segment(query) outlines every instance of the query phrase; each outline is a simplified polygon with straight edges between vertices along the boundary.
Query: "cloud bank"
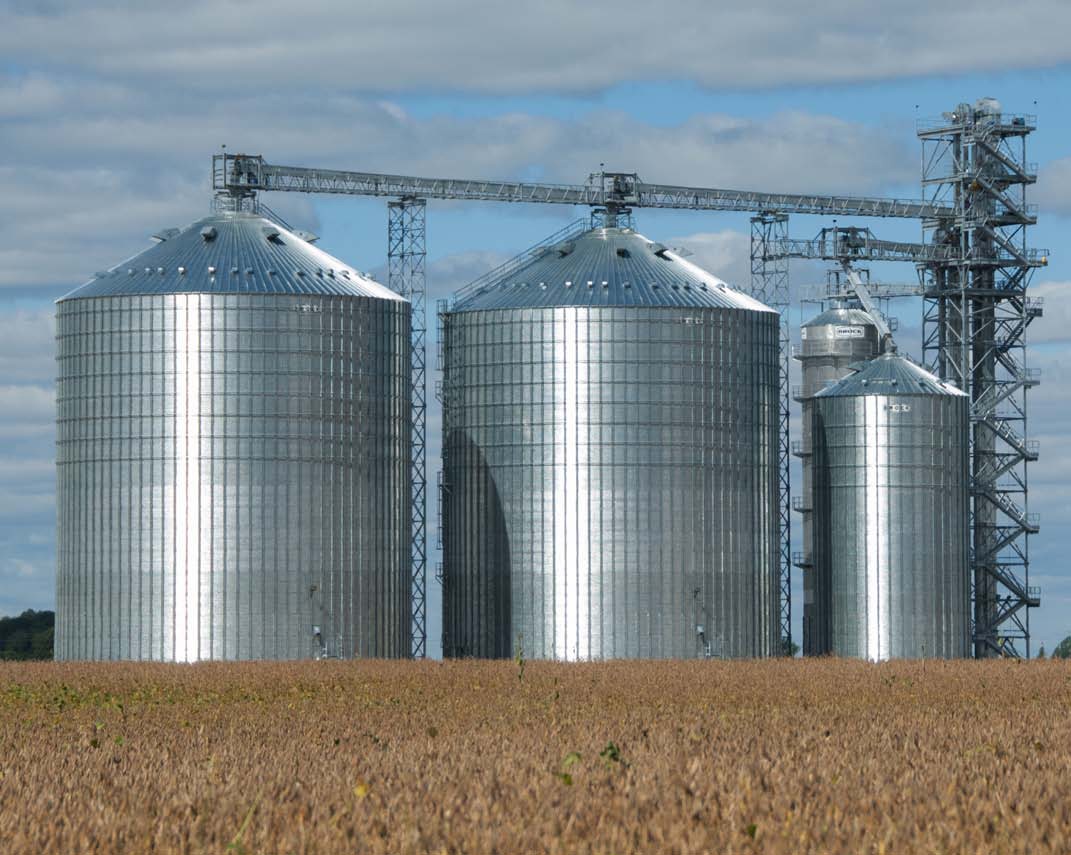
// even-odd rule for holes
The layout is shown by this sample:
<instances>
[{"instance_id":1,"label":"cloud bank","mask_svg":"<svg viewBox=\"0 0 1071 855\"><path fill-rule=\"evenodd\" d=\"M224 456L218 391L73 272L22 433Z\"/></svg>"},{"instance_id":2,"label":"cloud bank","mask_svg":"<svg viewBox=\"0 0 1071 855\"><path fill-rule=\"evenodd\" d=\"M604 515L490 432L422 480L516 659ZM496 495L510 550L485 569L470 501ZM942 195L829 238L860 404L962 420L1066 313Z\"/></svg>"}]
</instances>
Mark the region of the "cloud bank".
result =
<instances>
[{"instance_id":1,"label":"cloud bank","mask_svg":"<svg viewBox=\"0 0 1071 855\"><path fill-rule=\"evenodd\" d=\"M692 80L705 87L742 89L882 80L1057 64L1071 60L1071 47L1065 35L1071 25L1071 8L1059 0L1027 0L1013 5L993 0L902 0L894 6L838 0L818 0L804 5L767 0L730 4L680 0L626 6L601 0L579 4L562 0L505 5L477 0L351 3L333 0L298 6L278 0L219 3L199 0L181 4L121 0L91 5L75 0L12 3L0 40L0 51L11 59L91 71L106 78L177 79L224 102L241 90L293 90L313 86L388 93L421 90L500 94L593 92L629 80Z\"/></svg>"}]
</instances>

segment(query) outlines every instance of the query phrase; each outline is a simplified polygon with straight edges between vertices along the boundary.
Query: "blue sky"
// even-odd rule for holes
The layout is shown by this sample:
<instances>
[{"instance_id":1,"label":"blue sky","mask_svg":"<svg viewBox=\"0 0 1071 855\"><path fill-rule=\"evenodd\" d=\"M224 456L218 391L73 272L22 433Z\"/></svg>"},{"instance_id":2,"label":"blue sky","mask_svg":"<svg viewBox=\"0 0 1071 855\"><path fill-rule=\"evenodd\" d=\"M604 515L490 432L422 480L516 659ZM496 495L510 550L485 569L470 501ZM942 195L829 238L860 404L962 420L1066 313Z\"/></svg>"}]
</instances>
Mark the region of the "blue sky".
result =
<instances>
[{"instance_id":1,"label":"blue sky","mask_svg":"<svg viewBox=\"0 0 1071 855\"><path fill-rule=\"evenodd\" d=\"M221 143L284 163L418 174L581 182L601 164L655 181L756 189L918 196L920 152L914 122L983 96L996 96L1009 111L1039 115L1030 153L1042 176L1032 195L1042 212L1032 243L1051 249L1051 264L1034 277L1034 293L1046 299L1046 315L1032 326L1030 364L1043 370L1043 383L1031 393L1031 436L1042 441L1042 463L1031 468L1031 510L1042 514L1042 532L1031 542L1032 583L1043 586L1043 606L1032 614L1035 641L1050 649L1071 630L1071 580L1063 560L1071 535L1071 457L1066 426L1071 379L1071 259L1063 240L1071 210L1071 47L1067 42L1071 8L1056 0L868 3L818 0L808 5L762 0L743 7L676 0L653 7L557 0L522 8L464 0L454 3L312 2L300 11L280 0L187 4L0 1L0 186L4 240L0 244L0 614L53 606L54 520L52 301L94 274L145 247L153 230L189 222L209 209L209 158ZM427 223L431 303L584 212L558 208L430 203ZM387 214L382 200L275 196L265 200L296 226L318 232L324 248L364 270L383 269ZM636 225L647 235L692 250L693 260L732 282L747 283L747 217L639 211ZM897 303L902 348L918 357L919 301ZM917 238L916 223L870 222L882 236ZM800 264L791 273L797 286L823 280L821 266ZM809 237L830 221L794 216L792 234ZM429 481L437 468L438 414L430 415ZM873 276L889 281L913 280L911 268L875 267ZM436 647L438 591L431 585L429 636ZM795 306L794 325L810 310Z\"/></svg>"}]
</instances>

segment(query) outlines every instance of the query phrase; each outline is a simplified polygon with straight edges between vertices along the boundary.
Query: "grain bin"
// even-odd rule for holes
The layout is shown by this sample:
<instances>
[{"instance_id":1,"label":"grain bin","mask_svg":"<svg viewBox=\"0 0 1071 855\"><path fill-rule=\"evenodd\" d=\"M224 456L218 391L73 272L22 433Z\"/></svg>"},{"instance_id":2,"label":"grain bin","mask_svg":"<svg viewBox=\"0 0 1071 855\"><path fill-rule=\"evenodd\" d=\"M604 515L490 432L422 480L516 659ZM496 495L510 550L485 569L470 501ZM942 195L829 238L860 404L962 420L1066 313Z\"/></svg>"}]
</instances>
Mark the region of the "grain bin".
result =
<instances>
[{"instance_id":1,"label":"grain bin","mask_svg":"<svg viewBox=\"0 0 1071 855\"><path fill-rule=\"evenodd\" d=\"M58 301L58 565L56 652L59 659L128 659L173 661L410 655L409 394L409 306L406 301L277 223L250 211L230 210L155 236L159 242Z\"/></svg>"},{"instance_id":2,"label":"grain bin","mask_svg":"<svg viewBox=\"0 0 1071 855\"><path fill-rule=\"evenodd\" d=\"M798 398L802 412L800 441L797 453L801 460L802 484L800 506L802 551L796 561L802 572L804 602L802 610L803 655L812 655L822 648L817 636L818 628L814 619L814 585L812 511L814 503L813 495L811 421L812 395L850 373L852 365L877 357L880 348L879 333L871 317L854 301L837 302L801 326L801 345L796 356L801 365L802 384Z\"/></svg>"},{"instance_id":3,"label":"grain bin","mask_svg":"<svg viewBox=\"0 0 1071 855\"><path fill-rule=\"evenodd\" d=\"M623 658L758 657L778 652L777 476L778 314L664 247L627 228L596 228L555 246L458 299L442 316L444 369L444 655L505 658L519 648L528 657L564 660Z\"/></svg>"},{"instance_id":4,"label":"grain bin","mask_svg":"<svg viewBox=\"0 0 1071 855\"><path fill-rule=\"evenodd\" d=\"M814 396L812 418L814 496L815 619L820 628L818 652L874 660L895 658L962 657L969 653L968 498L968 400L964 394L896 353L886 353Z\"/></svg>"}]
</instances>

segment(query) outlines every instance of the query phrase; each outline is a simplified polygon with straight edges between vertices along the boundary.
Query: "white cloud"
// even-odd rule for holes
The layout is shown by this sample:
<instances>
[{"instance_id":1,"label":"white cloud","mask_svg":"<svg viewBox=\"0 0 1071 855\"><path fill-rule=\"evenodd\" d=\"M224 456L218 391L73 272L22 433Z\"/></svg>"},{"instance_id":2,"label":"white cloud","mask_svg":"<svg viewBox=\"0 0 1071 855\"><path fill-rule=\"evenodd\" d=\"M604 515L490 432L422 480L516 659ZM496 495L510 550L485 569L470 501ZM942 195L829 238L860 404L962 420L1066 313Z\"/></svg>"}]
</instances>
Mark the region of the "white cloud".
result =
<instances>
[{"instance_id":1,"label":"white cloud","mask_svg":"<svg viewBox=\"0 0 1071 855\"><path fill-rule=\"evenodd\" d=\"M1065 34L1071 19L1067 5L1059 0L1028 0L1012 5L993 0L901 1L893 10L839 0L818 0L805 6L772 0L714 6L695 0L629 5L597 0L580 5L564 0L522 5L463 0L448 4L419 0L405 4L376 0L356 4L334 0L295 7L281 0L218 3L196 0L181 5L129 0L104 5L59 0L45 4L18 3L6 16L0 49L10 61L50 62L65 68L90 69L104 77L138 75L150 81L175 80L224 100L234 92L255 88L296 90L310 85L385 93L423 89L494 93L595 91L628 80L692 80L704 86L742 88L860 81L1059 64L1071 58ZM978 49L999 40L1000 50Z\"/></svg>"},{"instance_id":2,"label":"white cloud","mask_svg":"<svg viewBox=\"0 0 1071 855\"><path fill-rule=\"evenodd\" d=\"M1030 296L1044 300L1043 315L1031 323L1028 333L1028 341L1033 345L1057 343L1071 343L1071 281L1044 281L1030 287L1029 292Z\"/></svg>"},{"instance_id":3,"label":"white cloud","mask_svg":"<svg viewBox=\"0 0 1071 855\"><path fill-rule=\"evenodd\" d=\"M1071 156L1053 161L1042 166L1039 170L1037 185L1030 190L1030 201L1037 204L1041 216L1052 214L1065 216L1071 214Z\"/></svg>"},{"instance_id":4,"label":"white cloud","mask_svg":"<svg viewBox=\"0 0 1071 855\"><path fill-rule=\"evenodd\" d=\"M0 483L8 484L13 483L43 483L55 478L55 461L50 457L46 459L17 459L0 457Z\"/></svg>"},{"instance_id":5,"label":"white cloud","mask_svg":"<svg viewBox=\"0 0 1071 855\"><path fill-rule=\"evenodd\" d=\"M30 522L39 522L44 519L54 519L55 511L55 477L53 473L31 483L11 482L4 478L4 488L0 490L0 522L6 527L13 523Z\"/></svg>"},{"instance_id":6,"label":"white cloud","mask_svg":"<svg viewBox=\"0 0 1071 855\"><path fill-rule=\"evenodd\" d=\"M14 616L29 608L40 609L52 609L55 592L55 564L51 554L29 557L8 557L0 558L0 616Z\"/></svg>"},{"instance_id":7,"label":"white cloud","mask_svg":"<svg viewBox=\"0 0 1071 855\"><path fill-rule=\"evenodd\" d=\"M1040 385L1028 392L1032 433L1049 433L1066 436L1069 404L1071 400L1071 348L1065 344L1036 349L1029 354L1029 366L1041 370Z\"/></svg>"},{"instance_id":8,"label":"white cloud","mask_svg":"<svg viewBox=\"0 0 1071 855\"><path fill-rule=\"evenodd\" d=\"M452 254L433 263L428 268L429 297L436 300L447 297L510 259L514 255L483 251ZM434 306L429 304L429 311L434 310Z\"/></svg>"},{"instance_id":9,"label":"white cloud","mask_svg":"<svg viewBox=\"0 0 1071 855\"><path fill-rule=\"evenodd\" d=\"M670 246L683 249L690 253L687 257L689 261L715 275L736 289L747 290L749 286L750 274L750 235L729 229L716 232L703 232L685 236L668 238L661 242Z\"/></svg>"},{"instance_id":10,"label":"white cloud","mask_svg":"<svg viewBox=\"0 0 1071 855\"><path fill-rule=\"evenodd\" d=\"M21 384L42 384L51 383L55 374L54 312L50 308L35 311L23 310L0 312L0 381Z\"/></svg>"},{"instance_id":11,"label":"white cloud","mask_svg":"<svg viewBox=\"0 0 1071 855\"><path fill-rule=\"evenodd\" d=\"M12 575L17 577L26 578L40 574L47 571L31 562L22 559L15 558L6 560L7 566L5 575Z\"/></svg>"},{"instance_id":12,"label":"white cloud","mask_svg":"<svg viewBox=\"0 0 1071 855\"><path fill-rule=\"evenodd\" d=\"M50 388L28 385L0 385L0 413L5 414L5 422L18 424L38 426L46 422L50 424L55 418L55 400L54 391Z\"/></svg>"},{"instance_id":13,"label":"white cloud","mask_svg":"<svg viewBox=\"0 0 1071 855\"><path fill-rule=\"evenodd\" d=\"M209 211L209 155L225 140L231 149L261 152L276 162L430 175L503 177L534 176L550 181L581 182L599 164L636 172L649 181L763 189L876 193L916 181L915 139L829 116L787 112L756 120L706 113L672 125L654 126L617 111L597 110L569 119L511 113L472 118L439 115L414 119L392 104L328 92L321 97L238 87L230 97L208 99L174 91L165 99L140 83L102 86L68 78L36 80L29 90L22 80L0 78L0 103L15 103L11 118L0 124L0 142L12 166L0 167L0 193L6 202L0 220L6 239L0 249L0 288L27 290L49 288L55 297L147 246L155 229L188 223ZM272 193L267 202L298 227L319 229L309 196ZM36 112L26 103L36 94L43 106Z\"/></svg>"},{"instance_id":14,"label":"white cloud","mask_svg":"<svg viewBox=\"0 0 1071 855\"><path fill-rule=\"evenodd\" d=\"M12 117L0 125L0 144L13 165L0 167L5 240L0 247L0 287L28 290L46 288L54 298L150 244L147 237L157 228L186 224L209 211L209 156L223 140L231 151L263 151L273 162L464 177L537 177L541 180L579 182L600 165L637 172L648 181L806 191L877 193L917 180L915 138L900 138L879 127L791 110L762 120L710 114L659 127L604 108L568 119L508 113L471 119L444 115L413 119L395 105L330 91L320 94L238 88L224 100L171 91L165 99L145 83L97 85L73 78L0 79L0 101ZM319 229L310 196L271 194L267 202L296 226Z\"/></svg>"}]
</instances>

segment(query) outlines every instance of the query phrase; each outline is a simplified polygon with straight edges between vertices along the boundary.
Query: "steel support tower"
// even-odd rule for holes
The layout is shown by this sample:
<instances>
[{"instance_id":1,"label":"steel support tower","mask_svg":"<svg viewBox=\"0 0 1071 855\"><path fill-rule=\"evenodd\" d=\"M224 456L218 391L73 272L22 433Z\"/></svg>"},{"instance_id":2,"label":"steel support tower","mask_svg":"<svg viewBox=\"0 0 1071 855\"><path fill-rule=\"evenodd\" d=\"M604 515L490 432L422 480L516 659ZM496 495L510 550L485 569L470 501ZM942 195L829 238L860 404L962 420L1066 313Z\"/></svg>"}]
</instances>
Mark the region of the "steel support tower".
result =
<instances>
[{"instance_id":1,"label":"steel support tower","mask_svg":"<svg viewBox=\"0 0 1071 855\"><path fill-rule=\"evenodd\" d=\"M1029 609L1040 604L1040 590L1029 586L1029 536L1039 531L1037 516L1028 512L1027 464L1038 458L1037 444L1027 441L1027 391L1038 383L1037 373L1026 368L1026 328L1041 309L1025 296L1034 269L1046 263L1045 257L1027 247L1027 230L1037 219L1026 201L1026 188L1036 182L1036 169L1026 161L1026 139L1036 126L1035 117L1003 115L997 102L985 98L974 105L961 104L938 120L918 124L923 153L922 187L927 200L951 209L951 215L923 219L923 241L950 250L949 257L919 264L924 286L923 346L925 359L937 374L969 394L971 403L971 500L970 505L974 656L1030 656Z\"/></svg>"},{"instance_id":2,"label":"steel support tower","mask_svg":"<svg viewBox=\"0 0 1071 855\"><path fill-rule=\"evenodd\" d=\"M426 575L427 555L426 532L426 258L426 204L423 198L404 197L388 202L388 286L411 302L411 426L412 434L411 489L412 573L411 577L412 617L412 656L417 659L426 657Z\"/></svg>"},{"instance_id":3,"label":"steel support tower","mask_svg":"<svg viewBox=\"0 0 1071 855\"><path fill-rule=\"evenodd\" d=\"M790 300L788 255L776 250L787 242L788 214L764 212L751 218L751 292L754 297L780 313L779 334L780 359L779 366L777 469L778 473L778 566L781 646L783 655L792 655L791 585L792 565L791 538L791 476L790 405L791 397L789 376L790 356L790 337L789 314Z\"/></svg>"}]
</instances>

